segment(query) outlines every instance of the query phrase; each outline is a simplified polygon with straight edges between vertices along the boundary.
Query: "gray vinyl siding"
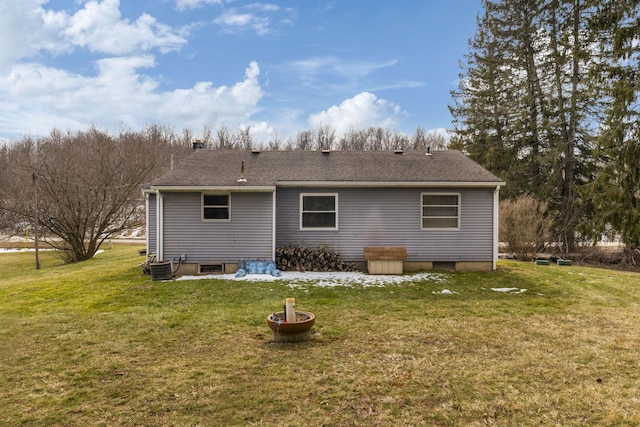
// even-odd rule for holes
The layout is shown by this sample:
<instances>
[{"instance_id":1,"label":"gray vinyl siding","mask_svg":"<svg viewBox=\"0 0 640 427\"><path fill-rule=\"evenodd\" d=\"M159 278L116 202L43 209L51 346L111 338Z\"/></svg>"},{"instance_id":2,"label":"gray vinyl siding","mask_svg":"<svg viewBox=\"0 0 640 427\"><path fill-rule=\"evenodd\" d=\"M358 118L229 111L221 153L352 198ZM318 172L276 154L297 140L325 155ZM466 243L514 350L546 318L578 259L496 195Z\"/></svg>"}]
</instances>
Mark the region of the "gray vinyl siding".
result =
<instances>
[{"instance_id":1,"label":"gray vinyl siding","mask_svg":"<svg viewBox=\"0 0 640 427\"><path fill-rule=\"evenodd\" d=\"M164 259L170 260L177 259L182 254L187 254L187 262L236 262L241 259L272 259L273 216L273 193L231 193L230 198L231 221L218 222L202 221L201 193L163 193L164 203L163 213L164 225Z\"/></svg>"},{"instance_id":2,"label":"gray vinyl siding","mask_svg":"<svg viewBox=\"0 0 640 427\"><path fill-rule=\"evenodd\" d=\"M147 219L148 221L146 230L148 243L147 252L149 254L157 252L157 217L156 194L148 194L148 206Z\"/></svg>"},{"instance_id":3,"label":"gray vinyl siding","mask_svg":"<svg viewBox=\"0 0 640 427\"><path fill-rule=\"evenodd\" d=\"M312 189L296 188L278 188L277 195L276 247L292 244L313 247L326 246L338 251L345 261L364 261L363 248L367 246L403 246L407 248L408 261L491 261L493 257L493 188L432 189L428 188L362 188L346 189L316 188ZM339 201L338 212L338 230L300 231L299 208L300 193L315 193L337 193ZM460 230L421 230L421 196L423 192L434 193L460 193Z\"/></svg>"}]
</instances>

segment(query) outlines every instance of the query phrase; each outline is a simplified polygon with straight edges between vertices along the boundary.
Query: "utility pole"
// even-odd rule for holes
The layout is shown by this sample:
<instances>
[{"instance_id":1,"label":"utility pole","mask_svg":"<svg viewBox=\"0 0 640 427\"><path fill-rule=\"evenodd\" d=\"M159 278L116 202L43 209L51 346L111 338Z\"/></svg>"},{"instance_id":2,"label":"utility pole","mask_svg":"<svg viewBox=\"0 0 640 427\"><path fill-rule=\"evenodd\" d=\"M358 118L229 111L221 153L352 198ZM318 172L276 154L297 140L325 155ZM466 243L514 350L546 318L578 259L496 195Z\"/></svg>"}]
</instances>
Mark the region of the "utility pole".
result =
<instances>
[{"instance_id":1,"label":"utility pole","mask_svg":"<svg viewBox=\"0 0 640 427\"><path fill-rule=\"evenodd\" d=\"M39 247L39 236L38 231L39 227L38 214L38 200L36 180L36 175L34 172L32 175L34 191L34 230L35 252L35 258L36 270L40 270Z\"/></svg>"}]
</instances>

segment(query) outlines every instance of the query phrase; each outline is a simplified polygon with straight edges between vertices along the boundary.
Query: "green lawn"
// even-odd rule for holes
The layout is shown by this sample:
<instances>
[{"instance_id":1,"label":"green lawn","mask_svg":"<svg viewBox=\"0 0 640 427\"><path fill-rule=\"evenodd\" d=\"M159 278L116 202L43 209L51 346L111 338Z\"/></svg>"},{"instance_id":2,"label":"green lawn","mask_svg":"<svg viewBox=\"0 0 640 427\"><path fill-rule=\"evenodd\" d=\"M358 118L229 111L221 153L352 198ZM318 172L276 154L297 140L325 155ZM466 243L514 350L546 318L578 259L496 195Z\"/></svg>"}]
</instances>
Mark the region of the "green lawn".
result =
<instances>
[{"instance_id":1,"label":"green lawn","mask_svg":"<svg viewBox=\"0 0 640 427\"><path fill-rule=\"evenodd\" d=\"M88 262L64 266L50 252L42 253L42 270L33 270L33 254L0 254L0 425L94 425L115 426L270 425L288 426L401 425L452 426L516 425L601 426L640 425L640 274L579 267L536 266L532 263L500 262L498 273L447 273L443 283L431 280L381 287L324 288L308 284L292 289L287 283L208 280L153 282L141 273L137 246L115 246ZM282 309L284 297L295 296L298 309L315 312L317 318L311 342L296 344L273 344L264 317ZM492 292L491 287L527 289L521 293ZM439 294L445 288L455 293Z\"/></svg>"}]
</instances>

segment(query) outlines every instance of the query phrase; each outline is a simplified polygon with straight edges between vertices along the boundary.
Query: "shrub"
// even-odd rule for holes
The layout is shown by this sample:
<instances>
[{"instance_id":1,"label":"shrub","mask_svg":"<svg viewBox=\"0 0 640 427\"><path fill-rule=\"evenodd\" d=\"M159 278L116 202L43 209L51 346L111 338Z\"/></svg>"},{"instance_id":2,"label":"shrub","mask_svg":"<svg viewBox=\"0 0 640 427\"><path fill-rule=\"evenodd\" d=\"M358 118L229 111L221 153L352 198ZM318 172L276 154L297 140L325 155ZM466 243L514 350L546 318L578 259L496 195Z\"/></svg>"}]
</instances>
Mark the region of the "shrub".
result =
<instances>
[{"instance_id":1,"label":"shrub","mask_svg":"<svg viewBox=\"0 0 640 427\"><path fill-rule=\"evenodd\" d=\"M552 221L547 212L547 202L542 202L531 196L523 196L514 200L505 200L500 203L500 240L507 245L507 251L514 254L519 260L531 260L544 245L549 236Z\"/></svg>"}]
</instances>

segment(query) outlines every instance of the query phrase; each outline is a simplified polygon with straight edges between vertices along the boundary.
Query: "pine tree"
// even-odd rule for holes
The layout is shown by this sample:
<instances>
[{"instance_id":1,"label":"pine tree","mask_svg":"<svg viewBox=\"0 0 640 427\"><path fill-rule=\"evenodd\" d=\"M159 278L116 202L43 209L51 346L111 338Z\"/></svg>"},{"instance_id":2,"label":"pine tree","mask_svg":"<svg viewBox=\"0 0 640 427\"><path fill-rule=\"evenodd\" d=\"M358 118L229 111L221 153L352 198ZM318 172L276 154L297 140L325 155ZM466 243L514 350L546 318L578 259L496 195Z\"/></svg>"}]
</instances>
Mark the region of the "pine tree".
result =
<instances>
[{"instance_id":1,"label":"pine tree","mask_svg":"<svg viewBox=\"0 0 640 427\"><path fill-rule=\"evenodd\" d=\"M595 154L599 169L595 180L589 187L589 193L596 212L595 230L602 232L609 227L619 235L626 248L629 261L634 264L640 263L640 108L638 104L640 92L640 47L637 42L640 37L640 0L607 0L599 7L592 20L593 27L599 32L601 60L594 76L600 83L604 108L604 114Z\"/></svg>"},{"instance_id":2,"label":"pine tree","mask_svg":"<svg viewBox=\"0 0 640 427\"><path fill-rule=\"evenodd\" d=\"M578 196L579 187L590 180L593 99L589 91L587 75L590 64L589 43L592 37L587 24L587 17L590 12L585 0L504 0L492 2L487 0L474 37L470 42L470 52L466 57L459 90L452 93L456 104L450 108L454 119L453 147L462 149L478 162L507 181L505 196L509 198L530 194L547 201L554 218L555 238L568 250L573 246L576 224L583 219L586 213Z\"/></svg>"},{"instance_id":3,"label":"pine tree","mask_svg":"<svg viewBox=\"0 0 640 427\"><path fill-rule=\"evenodd\" d=\"M506 46L503 39L498 34L492 3L484 1L484 15L478 19L475 36L469 42L470 52L465 55L465 63L461 64L462 71L460 75L458 90L452 92L455 104L449 107L453 117L454 130L449 147L464 151L472 158L508 182L514 182L513 170L510 166L510 162L517 155L517 147L511 145L512 140L508 137L506 128L510 120L510 110L511 97L509 87L512 81L511 72L505 65L508 59ZM509 186L507 190L514 194L518 192L517 186Z\"/></svg>"},{"instance_id":4,"label":"pine tree","mask_svg":"<svg viewBox=\"0 0 640 427\"><path fill-rule=\"evenodd\" d=\"M544 36L548 41L548 54L547 77L549 107L548 107L545 126L548 140L547 167L550 181L554 183L551 201L551 210L555 212L556 219L555 223L556 237L569 250L573 249L576 226L581 222L589 221L588 211L579 195L585 183L592 180L593 172L592 150L595 131L594 126L597 103L594 99L590 80L588 76L589 70L595 65L590 49L594 36L588 25L592 7L586 0L553 0L546 3L542 11L542 22L544 30Z\"/></svg>"}]
</instances>

